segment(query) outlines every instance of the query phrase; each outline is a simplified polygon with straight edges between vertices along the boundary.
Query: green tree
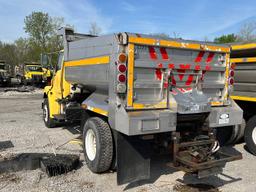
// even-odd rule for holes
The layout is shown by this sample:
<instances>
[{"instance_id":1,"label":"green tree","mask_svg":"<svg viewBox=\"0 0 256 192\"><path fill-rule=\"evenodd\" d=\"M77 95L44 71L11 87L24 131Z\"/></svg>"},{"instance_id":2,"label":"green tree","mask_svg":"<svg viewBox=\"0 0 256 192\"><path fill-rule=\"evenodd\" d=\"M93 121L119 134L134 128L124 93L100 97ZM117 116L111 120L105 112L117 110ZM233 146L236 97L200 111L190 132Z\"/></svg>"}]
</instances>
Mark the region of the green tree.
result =
<instances>
[{"instance_id":1,"label":"green tree","mask_svg":"<svg viewBox=\"0 0 256 192\"><path fill-rule=\"evenodd\" d=\"M31 12L33 13L25 17L24 22L25 26L24 27L25 32L29 34L30 40L32 40L35 45L36 46L41 48L43 52L44 51L45 51L47 47L47 43L49 40L54 30L54 26L52 20L52 18L47 14L49 13L37 12Z\"/></svg>"},{"instance_id":2,"label":"green tree","mask_svg":"<svg viewBox=\"0 0 256 192\"><path fill-rule=\"evenodd\" d=\"M220 43L218 44L227 43L232 43L237 41L237 37L236 35L232 33L232 34L223 35L219 37L216 37L214 40L215 43Z\"/></svg>"},{"instance_id":3,"label":"green tree","mask_svg":"<svg viewBox=\"0 0 256 192\"><path fill-rule=\"evenodd\" d=\"M25 50L19 52L22 56L21 52L26 53L22 60L25 61L36 61L36 62L40 61L40 54L43 53L49 53L58 51L62 49L63 48L62 43L62 39L57 34L58 29L63 26L64 26L64 18L60 17L51 17L48 13L38 12L32 12L31 14L25 17L24 22L24 28L25 32L30 36L27 39L19 40L17 46L19 45L19 49L26 44L26 52Z\"/></svg>"}]
</instances>

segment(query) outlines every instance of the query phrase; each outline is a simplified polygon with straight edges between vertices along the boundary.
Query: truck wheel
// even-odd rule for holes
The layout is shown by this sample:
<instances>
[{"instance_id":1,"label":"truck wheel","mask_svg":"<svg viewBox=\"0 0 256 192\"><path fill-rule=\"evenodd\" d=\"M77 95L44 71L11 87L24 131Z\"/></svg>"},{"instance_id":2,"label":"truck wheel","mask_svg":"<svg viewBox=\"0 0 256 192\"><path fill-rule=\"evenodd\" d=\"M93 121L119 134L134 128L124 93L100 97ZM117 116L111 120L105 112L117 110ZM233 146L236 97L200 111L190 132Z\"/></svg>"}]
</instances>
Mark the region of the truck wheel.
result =
<instances>
[{"instance_id":1,"label":"truck wheel","mask_svg":"<svg viewBox=\"0 0 256 192\"><path fill-rule=\"evenodd\" d=\"M48 99L46 98L43 103L43 119L46 126L46 127L51 128L56 127L56 121L52 118L50 118L50 114L49 107Z\"/></svg>"},{"instance_id":2,"label":"truck wheel","mask_svg":"<svg viewBox=\"0 0 256 192\"><path fill-rule=\"evenodd\" d=\"M244 135L245 142L249 150L252 154L256 155L256 116L252 116L254 117L250 118L246 125Z\"/></svg>"},{"instance_id":3,"label":"truck wheel","mask_svg":"<svg viewBox=\"0 0 256 192\"><path fill-rule=\"evenodd\" d=\"M112 134L109 126L107 122L98 117L93 117L88 119L84 126L83 135L83 143L85 160L89 169L93 172L95 173L99 173L107 171L110 167L112 162L113 152L113 143Z\"/></svg>"}]
</instances>

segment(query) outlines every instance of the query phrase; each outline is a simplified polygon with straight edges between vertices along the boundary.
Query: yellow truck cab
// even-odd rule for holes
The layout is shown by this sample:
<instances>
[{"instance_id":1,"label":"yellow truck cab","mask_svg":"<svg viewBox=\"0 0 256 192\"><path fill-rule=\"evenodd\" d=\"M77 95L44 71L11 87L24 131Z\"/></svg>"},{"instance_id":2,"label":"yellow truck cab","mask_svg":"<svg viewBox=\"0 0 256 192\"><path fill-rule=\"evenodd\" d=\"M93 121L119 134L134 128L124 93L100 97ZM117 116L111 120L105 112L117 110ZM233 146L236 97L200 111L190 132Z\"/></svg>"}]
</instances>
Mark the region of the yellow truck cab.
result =
<instances>
[{"instance_id":1,"label":"yellow truck cab","mask_svg":"<svg viewBox=\"0 0 256 192\"><path fill-rule=\"evenodd\" d=\"M47 69L42 68L42 66L40 64L36 63L25 63L24 70L24 77L23 81L26 86L27 84L34 85L44 85L47 81L47 76L49 73Z\"/></svg>"}]
</instances>

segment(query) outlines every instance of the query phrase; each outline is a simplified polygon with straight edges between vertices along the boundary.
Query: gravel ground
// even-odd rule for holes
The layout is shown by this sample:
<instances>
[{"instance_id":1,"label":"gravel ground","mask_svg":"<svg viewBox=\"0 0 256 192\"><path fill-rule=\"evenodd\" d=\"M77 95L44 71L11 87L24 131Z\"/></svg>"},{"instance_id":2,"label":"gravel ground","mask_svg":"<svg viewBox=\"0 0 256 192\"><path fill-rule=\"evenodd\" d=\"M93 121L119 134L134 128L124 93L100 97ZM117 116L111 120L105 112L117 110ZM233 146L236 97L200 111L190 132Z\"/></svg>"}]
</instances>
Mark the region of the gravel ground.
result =
<instances>
[{"instance_id":1,"label":"gravel ground","mask_svg":"<svg viewBox=\"0 0 256 192\"><path fill-rule=\"evenodd\" d=\"M251 191L256 191L256 162L254 157L244 149L244 143L235 146L235 149L239 151L243 154L243 160L228 163L224 169L224 173L217 176L212 176L206 179L199 180L190 175L185 174L166 166L167 157L161 157L152 161L151 179L147 181L138 182L126 185L117 186L116 181L116 173L105 173L100 175L91 173L83 162L80 168L67 174L49 178L45 173L40 170L26 170L0 174L0 191L38 191L42 192L47 191L68 191L72 192L89 191L136 191L140 192L155 191L177 191L181 192L190 191L205 191L206 188L200 190L192 185L200 183L207 184L214 187L208 191L236 192ZM9 148L0 150L0 160L21 153L50 153L54 152L80 155L82 161L83 160L82 149L80 145L69 143L64 145L56 150L57 147L72 139L80 136L79 131L73 127L64 127L51 129L47 129L44 125L42 119L41 105L42 99L42 91L38 89L28 93L18 93L14 91L4 93L0 91L0 143L4 141L11 141L14 147Z\"/></svg>"}]
</instances>

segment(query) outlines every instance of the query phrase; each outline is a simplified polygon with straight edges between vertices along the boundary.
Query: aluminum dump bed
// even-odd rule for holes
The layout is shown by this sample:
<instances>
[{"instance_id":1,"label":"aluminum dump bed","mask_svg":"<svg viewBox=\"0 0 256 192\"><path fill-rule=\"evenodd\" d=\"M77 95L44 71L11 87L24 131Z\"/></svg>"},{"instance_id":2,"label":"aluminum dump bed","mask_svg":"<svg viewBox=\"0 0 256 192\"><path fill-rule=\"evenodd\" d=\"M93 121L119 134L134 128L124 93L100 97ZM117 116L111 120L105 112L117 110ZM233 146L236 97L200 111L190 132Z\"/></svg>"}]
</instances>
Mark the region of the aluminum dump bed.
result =
<instances>
[{"instance_id":1,"label":"aluminum dump bed","mask_svg":"<svg viewBox=\"0 0 256 192\"><path fill-rule=\"evenodd\" d=\"M235 107L228 95L229 89L228 81L229 69L229 46L217 45L203 42L189 41L178 39L162 39L157 37L139 34L125 33L117 33L119 34L108 35L97 37L93 37L82 35L73 35L72 38L67 35L65 58L65 80L72 84L78 85L94 93L83 103L90 109L100 111L102 115L108 116L111 126L123 133L130 135L171 131L176 129L177 114L199 114L210 113L209 118L210 126L215 127L240 123L240 119L235 117L241 114L241 110ZM221 114L231 110L234 115L228 115L229 119L226 121L219 120ZM125 71L121 73L119 69L120 65L125 65ZM119 55L125 55L125 61L120 62ZM126 122L127 127L122 124ZM161 109L159 112L154 109ZM139 113L136 110L143 111Z\"/></svg>"}]
</instances>

